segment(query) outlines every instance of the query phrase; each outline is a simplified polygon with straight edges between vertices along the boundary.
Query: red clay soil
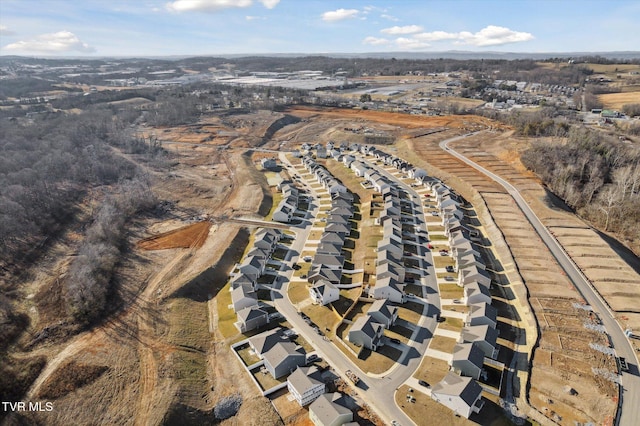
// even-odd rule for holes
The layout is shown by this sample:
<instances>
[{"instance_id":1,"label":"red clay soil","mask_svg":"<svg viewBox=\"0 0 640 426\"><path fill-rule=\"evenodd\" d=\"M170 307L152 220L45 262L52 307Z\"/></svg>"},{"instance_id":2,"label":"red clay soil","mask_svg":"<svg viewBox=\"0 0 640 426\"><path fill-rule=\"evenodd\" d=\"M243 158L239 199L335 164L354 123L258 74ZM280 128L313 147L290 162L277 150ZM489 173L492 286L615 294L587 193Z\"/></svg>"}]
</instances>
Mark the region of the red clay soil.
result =
<instances>
[{"instance_id":1,"label":"red clay soil","mask_svg":"<svg viewBox=\"0 0 640 426\"><path fill-rule=\"evenodd\" d=\"M137 243L137 247L146 250L157 250L177 248L200 248L204 243L208 235L212 223L208 221L203 221L150 237L141 240Z\"/></svg>"},{"instance_id":2,"label":"red clay soil","mask_svg":"<svg viewBox=\"0 0 640 426\"><path fill-rule=\"evenodd\" d=\"M496 123L485 118L477 116L471 115L435 116L419 116L400 113L378 111L335 108L326 108L299 106L287 108L286 112L295 116L306 118L314 116L326 116L341 119L362 119L409 128L431 128L438 127L461 128L472 128L476 126L480 126L484 128L492 126L497 127Z\"/></svg>"}]
</instances>

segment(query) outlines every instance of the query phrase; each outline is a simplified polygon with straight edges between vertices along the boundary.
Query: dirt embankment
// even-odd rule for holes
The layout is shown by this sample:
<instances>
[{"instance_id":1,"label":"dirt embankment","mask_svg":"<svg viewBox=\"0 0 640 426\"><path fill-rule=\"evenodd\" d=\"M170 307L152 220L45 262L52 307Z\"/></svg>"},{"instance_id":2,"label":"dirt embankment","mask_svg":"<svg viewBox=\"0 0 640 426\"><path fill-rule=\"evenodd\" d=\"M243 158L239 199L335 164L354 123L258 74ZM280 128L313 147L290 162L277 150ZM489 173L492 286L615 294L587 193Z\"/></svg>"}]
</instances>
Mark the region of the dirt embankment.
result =
<instances>
[{"instance_id":1,"label":"dirt embankment","mask_svg":"<svg viewBox=\"0 0 640 426\"><path fill-rule=\"evenodd\" d=\"M278 131L287 126L298 123L300 120L300 118L292 115L287 115L273 122L266 130L263 137L263 143L268 142L274 135Z\"/></svg>"}]
</instances>

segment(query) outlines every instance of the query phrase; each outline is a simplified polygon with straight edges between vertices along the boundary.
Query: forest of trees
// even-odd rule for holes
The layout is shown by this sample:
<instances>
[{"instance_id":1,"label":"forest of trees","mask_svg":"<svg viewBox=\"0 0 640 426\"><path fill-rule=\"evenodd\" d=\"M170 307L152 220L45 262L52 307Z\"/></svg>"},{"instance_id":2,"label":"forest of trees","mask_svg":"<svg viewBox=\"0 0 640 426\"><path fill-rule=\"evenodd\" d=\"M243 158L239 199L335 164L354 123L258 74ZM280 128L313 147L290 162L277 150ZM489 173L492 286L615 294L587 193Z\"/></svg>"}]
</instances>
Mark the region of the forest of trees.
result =
<instances>
[{"instance_id":1,"label":"forest of trees","mask_svg":"<svg viewBox=\"0 0 640 426\"><path fill-rule=\"evenodd\" d=\"M64 281L63 295L70 320L77 325L83 326L96 319L105 307L111 276L120 257L125 221L137 212L151 207L156 203L148 181L142 174L139 167L116 151L115 146L127 151L132 148L147 154L155 155L162 149L158 144L142 142L129 132L129 124L138 117L139 112L116 113L108 106L88 108L84 113L71 115L61 114L37 115L34 121L6 121L0 128L0 289L4 295L0 301L0 312L5 330L12 330L20 326L21 316L13 314L10 299L16 295L18 280L5 280L5 276L20 276L20 271L36 260L41 253L40 249L69 225L76 222L80 203L86 202L89 197L99 203L86 231L86 235Z\"/></svg>"},{"instance_id":2,"label":"forest of trees","mask_svg":"<svg viewBox=\"0 0 640 426\"><path fill-rule=\"evenodd\" d=\"M640 220L640 148L622 143L615 138L598 131L573 126L568 129L566 142L534 141L530 149L523 153L522 160L525 165L538 174L550 190L562 199L579 214L606 232L613 232L623 237L636 253L640 252L640 231L638 227Z\"/></svg>"}]
</instances>

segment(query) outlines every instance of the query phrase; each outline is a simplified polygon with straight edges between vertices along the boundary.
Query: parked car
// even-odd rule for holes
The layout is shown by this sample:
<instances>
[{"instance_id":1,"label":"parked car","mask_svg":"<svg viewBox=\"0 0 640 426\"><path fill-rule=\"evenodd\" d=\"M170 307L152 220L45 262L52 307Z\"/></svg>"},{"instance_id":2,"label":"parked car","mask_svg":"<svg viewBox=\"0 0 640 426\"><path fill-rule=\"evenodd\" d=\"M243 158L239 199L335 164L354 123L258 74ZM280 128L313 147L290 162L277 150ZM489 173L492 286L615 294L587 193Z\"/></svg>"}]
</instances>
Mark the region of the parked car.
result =
<instances>
[{"instance_id":1,"label":"parked car","mask_svg":"<svg viewBox=\"0 0 640 426\"><path fill-rule=\"evenodd\" d=\"M445 268L447 272L452 272L450 273L454 272L454 267L450 265L447 265L449 266L445 266L447 267Z\"/></svg>"},{"instance_id":2,"label":"parked car","mask_svg":"<svg viewBox=\"0 0 640 426\"><path fill-rule=\"evenodd\" d=\"M625 358L623 357L619 357L620 369L625 372L629 372L629 369L628 364Z\"/></svg>"},{"instance_id":3,"label":"parked car","mask_svg":"<svg viewBox=\"0 0 640 426\"><path fill-rule=\"evenodd\" d=\"M307 278L307 274L302 274L300 277L300 278L305 279Z\"/></svg>"},{"instance_id":4,"label":"parked car","mask_svg":"<svg viewBox=\"0 0 640 426\"><path fill-rule=\"evenodd\" d=\"M444 317L438 316L437 321L439 323L445 322L446 320L446 318Z\"/></svg>"},{"instance_id":5,"label":"parked car","mask_svg":"<svg viewBox=\"0 0 640 426\"><path fill-rule=\"evenodd\" d=\"M423 380L420 380L418 381L419 385L429 388L430 386L427 382Z\"/></svg>"},{"instance_id":6,"label":"parked car","mask_svg":"<svg viewBox=\"0 0 640 426\"><path fill-rule=\"evenodd\" d=\"M401 341L399 339L395 338L390 338L389 341L395 344L401 344Z\"/></svg>"}]
</instances>

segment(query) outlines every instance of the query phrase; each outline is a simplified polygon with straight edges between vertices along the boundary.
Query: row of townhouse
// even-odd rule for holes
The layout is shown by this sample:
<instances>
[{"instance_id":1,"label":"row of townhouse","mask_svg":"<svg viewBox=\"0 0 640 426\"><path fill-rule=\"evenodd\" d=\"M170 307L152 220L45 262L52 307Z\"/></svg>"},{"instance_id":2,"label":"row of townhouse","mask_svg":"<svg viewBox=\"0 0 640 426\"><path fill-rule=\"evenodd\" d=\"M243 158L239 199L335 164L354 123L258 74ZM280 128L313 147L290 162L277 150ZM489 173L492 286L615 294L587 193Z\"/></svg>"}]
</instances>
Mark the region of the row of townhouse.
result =
<instances>
[{"instance_id":1,"label":"row of townhouse","mask_svg":"<svg viewBox=\"0 0 640 426\"><path fill-rule=\"evenodd\" d=\"M257 279L264 274L267 262L276 249L283 234L281 230L261 228L255 233L253 246L238 266L238 271L232 279L230 287L233 308L237 316L236 326L243 333L255 329L268 323L268 313L259 306L257 294L258 286Z\"/></svg>"},{"instance_id":2,"label":"row of townhouse","mask_svg":"<svg viewBox=\"0 0 640 426\"><path fill-rule=\"evenodd\" d=\"M432 387L432 398L453 410L458 414L467 418L473 413L478 413L484 404L481 394L483 389L476 381L481 375L485 356L492 358L497 356L496 346L497 332L495 328L497 311L491 305L491 297L488 291L490 279L486 273L479 254L471 245L472 231L463 226L464 213L460 208L460 202L456 195L440 182L428 176L426 172L399 158L371 147L361 147L361 154L371 155L405 173L418 184L426 186L434 192L446 232L450 239L453 255L456 259L456 268L465 271L460 274L459 285L465 286L466 300L470 307L460 338L454 349L451 364L452 369L441 382ZM368 170L364 164L354 161L350 166L355 173L369 180L375 189L383 194L389 193L378 221L383 225L383 240L378 244L379 261L391 264L402 257L403 251L401 217L402 208L391 188L386 187L389 183L379 179L375 172ZM400 279L400 274L395 276L391 275L392 279ZM469 245L464 242L461 237L467 238ZM386 277L383 286L388 282Z\"/></svg>"},{"instance_id":3,"label":"row of townhouse","mask_svg":"<svg viewBox=\"0 0 640 426\"><path fill-rule=\"evenodd\" d=\"M401 213L402 209L398 191L395 185L386 187L382 190L383 200L383 206L378 221L382 226L382 238L377 244L376 278L375 286L369 291L369 295L376 299L384 298L396 303L406 303L405 285L406 271L403 258L404 254L404 248L402 230Z\"/></svg>"},{"instance_id":4,"label":"row of townhouse","mask_svg":"<svg viewBox=\"0 0 640 426\"><path fill-rule=\"evenodd\" d=\"M466 226L460 198L445 185L438 181L425 181L425 186L432 191L442 219L442 223L450 246L455 269L458 273L458 285L463 288L463 302L470 308L464 322L464 327L454 348L450 364L451 370L442 381L435 385L432 390L432 398L448 407L460 415L467 418L473 413L479 413L484 403L481 396L482 388L476 381L482 375L485 356L494 360L497 356L497 311L491 304L490 284L492 280L486 271L486 267L473 241L479 241L479 233Z\"/></svg>"},{"instance_id":5,"label":"row of townhouse","mask_svg":"<svg viewBox=\"0 0 640 426\"><path fill-rule=\"evenodd\" d=\"M357 176L362 177L369 181L374 190L383 195L383 207L376 223L383 226L383 238L377 245L376 282L374 287L369 289L369 296L378 299L387 299L396 303L405 303L406 295L404 291L405 269L403 258L402 221L401 222L402 206L397 187L378 171L358 161L349 158L342 162L345 166L350 168ZM366 155L374 155L378 158L392 158L383 156L383 152L371 147L363 146L360 151ZM394 164L402 167L407 166L406 162L399 161Z\"/></svg>"},{"instance_id":6,"label":"row of townhouse","mask_svg":"<svg viewBox=\"0 0 640 426\"><path fill-rule=\"evenodd\" d=\"M282 194L282 199L274 211L272 218L275 221L283 223L290 223L298 207L299 195L299 190L295 187L291 181L285 181L279 184L279 188Z\"/></svg>"},{"instance_id":7,"label":"row of townhouse","mask_svg":"<svg viewBox=\"0 0 640 426\"><path fill-rule=\"evenodd\" d=\"M323 166L319 164L309 155L305 155L302 159L303 165L311 174L315 176L318 183L319 183L331 194L343 192L347 192L346 187L337 179Z\"/></svg>"},{"instance_id":8,"label":"row of townhouse","mask_svg":"<svg viewBox=\"0 0 640 426\"><path fill-rule=\"evenodd\" d=\"M315 174L317 178L329 192L331 197L331 208L328 214L325 227L318 246L311 262L311 266L308 276L308 281L312 284L309 290L310 297L315 304L326 305L339 299L339 291L337 286L341 281L345 258L342 253L346 237L351 233L351 220L354 214L353 204L354 196L322 166L309 156L304 156L303 163L308 171Z\"/></svg>"}]
</instances>

